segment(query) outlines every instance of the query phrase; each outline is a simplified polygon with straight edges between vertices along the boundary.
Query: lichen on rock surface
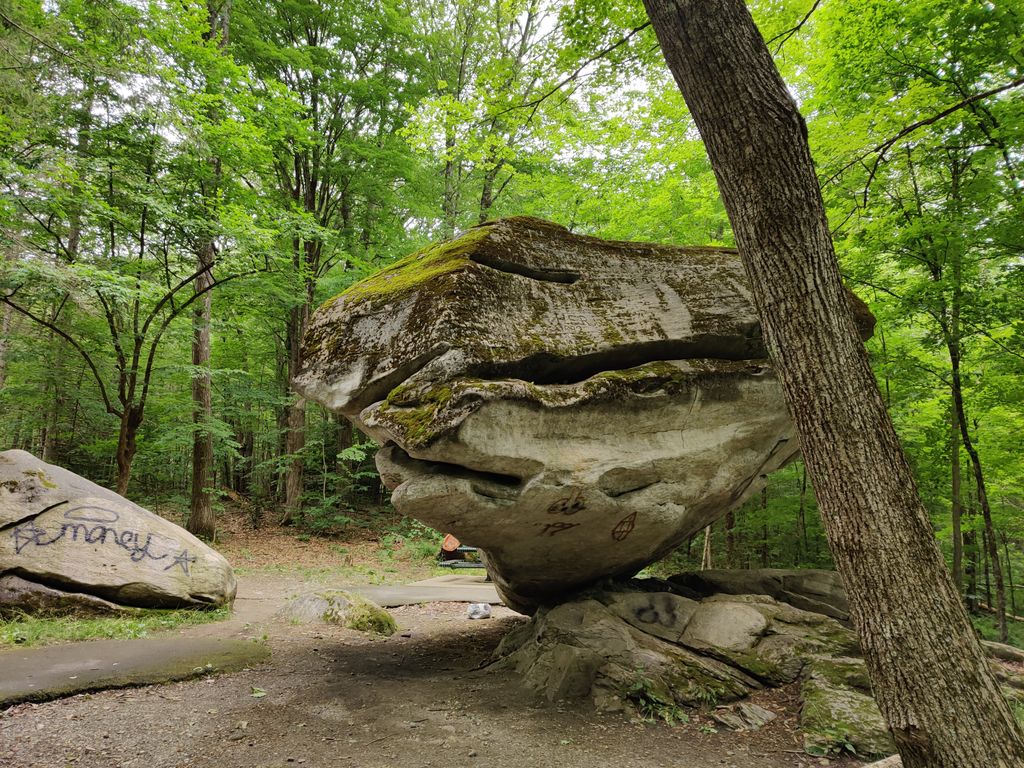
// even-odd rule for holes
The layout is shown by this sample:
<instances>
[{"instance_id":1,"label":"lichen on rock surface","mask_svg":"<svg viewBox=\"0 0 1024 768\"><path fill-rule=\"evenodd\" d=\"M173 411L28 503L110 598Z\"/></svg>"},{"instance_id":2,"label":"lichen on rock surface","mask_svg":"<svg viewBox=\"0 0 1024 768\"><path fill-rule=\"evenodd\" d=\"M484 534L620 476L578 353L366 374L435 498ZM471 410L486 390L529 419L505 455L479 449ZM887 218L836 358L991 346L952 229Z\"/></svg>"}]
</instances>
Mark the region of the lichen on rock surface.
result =
<instances>
[{"instance_id":1,"label":"lichen on rock surface","mask_svg":"<svg viewBox=\"0 0 1024 768\"><path fill-rule=\"evenodd\" d=\"M767 357L742 264L735 250L609 241L578 235L550 222L520 217L486 223L447 243L427 247L349 289L316 312L305 340L303 367L294 383L301 393L342 414L383 445L376 462L397 510L484 550L490 572L509 605L527 613L607 577L629 577L757 492L767 476L798 453L796 434ZM870 334L871 319L862 303L850 295L863 334Z\"/></svg>"},{"instance_id":2,"label":"lichen on rock surface","mask_svg":"<svg viewBox=\"0 0 1024 768\"><path fill-rule=\"evenodd\" d=\"M591 590L577 599L538 611L530 621L507 636L494 654L493 668L516 670L526 688L549 701L572 700L588 702L600 711L614 711L672 720L685 719L689 710L700 708L728 727L747 729L772 720L773 712L758 708L748 711L756 723L740 715L744 705L722 709L766 688L795 684L799 688L801 725L806 752L827 756L849 751L865 758L889 754L895 749L886 724L872 698L865 668L854 633L835 619L794 607L814 593L814 582L829 582L833 573L756 570L741 574L754 586L788 578L792 587L780 601L763 594L694 593L685 584L701 578L699 573L684 574L666 581L640 579L603 589Z\"/></svg>"},{"instance_id":3,"label":"lichen on rock surface","mask_svg":"<svg viewBox=\"0 0 1024 768\"><path fill-rule=\"evenodd\" d=\"M397 632L397 625L389 612L367 599L353 592L337 589L327 589L296 596L278 611L277 616L295 623L319 622L338 625L358 631L388 636Z\"/></svg>"}]
</instances>

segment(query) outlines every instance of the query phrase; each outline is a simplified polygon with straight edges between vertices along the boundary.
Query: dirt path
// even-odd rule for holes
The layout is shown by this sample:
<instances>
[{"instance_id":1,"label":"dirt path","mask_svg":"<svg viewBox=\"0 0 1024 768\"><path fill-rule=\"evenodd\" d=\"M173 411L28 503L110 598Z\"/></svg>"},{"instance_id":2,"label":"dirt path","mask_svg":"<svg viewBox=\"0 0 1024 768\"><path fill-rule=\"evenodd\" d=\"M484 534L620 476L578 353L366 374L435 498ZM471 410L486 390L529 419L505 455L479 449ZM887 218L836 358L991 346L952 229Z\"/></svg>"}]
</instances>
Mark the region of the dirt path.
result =
<instances>
[{"instance_id":1,"label":"dirt path","mask_svg":"<svg viewBox=\"0 0 1024 768\"><path fill-rule=\"evenodd\" d=\"M310 589L298 575L258 574L241 577L236 616L227 622L182 630L184 636L242 637L270 643L272 659L258 668L224 676L143 688L87 694L38 705L18 705L0 714L0 764L8 768L57 768L62 766L165 768L266 768L280 766L377 768L466 765L493 768L660 768L793 768L822 765L850 767L861 763L803 756L794 726L793 691L777 691L761 702L783 716L754 735L711 731L709 719L698 714L685 726L627 722L622 716L600 716L585 708L541 702L519 689L509 674L478 671L504 633L522 618L500 607L490 621L468 621L462 604L430 604L392 609L401 631L386 641L330 626L293 625L273 619L274 610L290 595Z\"/></svg>"}]
</instances>

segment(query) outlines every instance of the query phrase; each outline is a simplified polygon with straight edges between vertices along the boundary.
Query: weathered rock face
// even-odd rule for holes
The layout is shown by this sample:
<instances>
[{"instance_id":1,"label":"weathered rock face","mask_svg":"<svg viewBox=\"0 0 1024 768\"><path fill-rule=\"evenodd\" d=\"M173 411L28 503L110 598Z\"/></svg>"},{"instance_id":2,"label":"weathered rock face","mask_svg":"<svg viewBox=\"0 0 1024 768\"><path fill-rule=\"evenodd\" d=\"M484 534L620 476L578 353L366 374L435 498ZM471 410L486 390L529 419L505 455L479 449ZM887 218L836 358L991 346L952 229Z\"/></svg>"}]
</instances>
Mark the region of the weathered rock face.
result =
<instances>
[{"instance_id":1,"label":"weathered rock face","mask_svg":"<svg viewBox=\"0 0 1024 768\"><path fill-rule=\"evenodd\" d=\"M586 699L601 711L634 711L649 717L673 717L679 708L704 708L724 726L745 730L771 719L774 713L742 704L731 708L721 707L762 689L800 681L801 723L807 752L825 755L851 748L865 758L894 752L888 728L871 696L870 685L854 634L833 619L764 595L718 594L695 600L665 589L687 577L661 582L641 581L606 591L595 590L578 599L538 611L532 620L506 637L496 652L495 667L515 669L526 687L548 700ZM788 596L803 598L798 588Z\"/></svg>"},{"instance_id":2,"label":"weathered rock face","mask_svg":"<svg viewBox=\"0 0 1024 768\"><path fill-rule=\"evenodd\" d=\"M235 578L227 560L187 531L106 489L57 466L47 464L23 451L0 452L0 575L7 607L56 609L77 604L100 610L112 604L137 607L213 607L232 601L235 593Z\"/></svg>"},{"instance_id":3,"label":"weathered rock face","mask_svg":"<svg viewBox=\"0 0 1024 768\"><path fill-rule=\"evenodd\" d=\"M391 614L371 601L355 593L343 590L321 590L292 598L275 614L280 618L297 623L312 623L321 622L340 625L351 629L388 636L392 635L398 629Z\"/></svg>"},{"instance_id":4,"label":"weathered rock face","mask_svg":"<svg viewBox=\"0 0 1024 768\"><path fill-rule=\"evenodd\" d=\"M742 266L736 251L714 248L681 248L583 238L547 222L518 218L483 224L451 242L426 248L350 289L318 310L305 340L304 369L295 383L302 393L341 413L385 445L376 461L398 510L483 549L492 575L510 606L527 612L601 578L634 574L760 489L764 476L789 461L799 449L779 388L769 366ZM872 320L863 305L851 299L867 334Z\"/></svg>"}]
</instances>

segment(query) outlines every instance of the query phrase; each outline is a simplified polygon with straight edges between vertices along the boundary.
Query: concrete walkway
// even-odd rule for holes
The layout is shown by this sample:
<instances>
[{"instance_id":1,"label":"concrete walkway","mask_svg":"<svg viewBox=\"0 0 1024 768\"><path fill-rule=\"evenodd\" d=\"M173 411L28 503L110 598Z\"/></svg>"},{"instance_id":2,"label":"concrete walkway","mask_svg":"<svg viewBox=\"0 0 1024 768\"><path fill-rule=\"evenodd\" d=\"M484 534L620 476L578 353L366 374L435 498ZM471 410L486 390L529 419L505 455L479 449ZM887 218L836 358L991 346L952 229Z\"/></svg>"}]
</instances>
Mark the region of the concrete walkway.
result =
<instances>
[{"instance_id":1,"label":"concrete walkway","mask_svg":"<svg viewBox=\"0 0 1024 768\"><path fill-rule=\"evenodd\" d=\"M134 640L101 640L37 648L18 649L0 652L0 707L26 701L43 701L89 691L183 680L208 674L237 671L259 663L270 656L269 648L263 643L215 638L203 638L184 640L179 636Z\"/></svg>"},{"instance_id":2,"label":"concrete walkway","mask_svg":"<svg viewBox=\"0 0 1024 768\"><path fill-rule=\"evenodd\" d=\"M485 581L483 575L450 574L404 585L364 585L345 587L349 591L356 592L384 608L433 602L455 602L503 604L493 584Z\"/></svg>"},{"instance_id":3,"label":"concrete walkway","mask_svg":"<svg viewBox=\"0 0 1024 768\"><path fill-rule=\"evenodd\" d=\"M229 634L236 621L266 621L281 603L281 597L252 593L242 577L235 606L235 620L194 628L198 636L169 636L131 640L102 640L43 647L0 651L0 707L27 701L43 701L95 690L169 682L216 673L237 671L265 660L271 652L264 643L210 636L214 633ZM384 608L432 602L470 602L502 604L493 585L485 582L483 576L451 574L406 585L359 585L341 587L362 595Z\"/></svg>"}]
</instances>

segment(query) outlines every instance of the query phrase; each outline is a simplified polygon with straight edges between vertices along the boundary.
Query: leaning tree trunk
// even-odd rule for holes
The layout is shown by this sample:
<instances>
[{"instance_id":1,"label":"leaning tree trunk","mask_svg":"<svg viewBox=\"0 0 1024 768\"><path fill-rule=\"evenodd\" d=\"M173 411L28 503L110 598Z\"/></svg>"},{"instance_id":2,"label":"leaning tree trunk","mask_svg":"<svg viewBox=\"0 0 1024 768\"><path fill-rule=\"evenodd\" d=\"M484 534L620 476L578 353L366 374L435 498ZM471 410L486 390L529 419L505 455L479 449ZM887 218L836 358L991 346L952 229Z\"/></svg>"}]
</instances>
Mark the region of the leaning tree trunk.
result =
<instances>
[{"instance_id":1,"label":"leaning tree trunk","mask_svg":"<svg viewBox=\"0 0 1024 768\"><path fill-rule=\"evenodd\" d=\"M858 631L877 700L907 768L1007 768L1024 765L1024 740L993 676L946 567L847 304L802 119L743 0L644 0L665 56L705 142L751 284L767 346L796 426L835 562L849 594L851 617Z\"/></svg>"}]
</instances>

